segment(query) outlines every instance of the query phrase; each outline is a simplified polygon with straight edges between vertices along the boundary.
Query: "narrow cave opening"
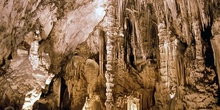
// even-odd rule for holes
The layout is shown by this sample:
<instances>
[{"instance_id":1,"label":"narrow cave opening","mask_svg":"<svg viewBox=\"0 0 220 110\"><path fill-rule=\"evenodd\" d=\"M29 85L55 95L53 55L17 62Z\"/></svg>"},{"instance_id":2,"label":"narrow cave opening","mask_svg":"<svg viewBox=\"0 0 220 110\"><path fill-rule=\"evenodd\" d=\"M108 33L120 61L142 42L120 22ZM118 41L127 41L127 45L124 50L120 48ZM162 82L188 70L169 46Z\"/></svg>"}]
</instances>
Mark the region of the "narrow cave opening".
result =
<instances>
[{"instance_id":1,"label":"narrow cave opening","mask_svg":"<svg viewBox=\"0 0 220 110\"><path fill-rule=\"evenodd\" d=\"M125 17L125 21L124 25L125 23L124 28L125 28L124 33L125 37L124 38L124 53L125 51L124 56L124 60L126 63L130 63L130 62L132 58L130 58L130 56L126 56L129 54L130 55L131 51L130 48L131 50L131 43L130 45L131 39L132 30L132 26L131 22L128 17L126 19Z\"/></svg>"},{"instance_id":2,"label":"narrow cave opening","mask_svg":"<svg viewBox=\"0 0 220 110\"><path fill-rule=\"evenodd\" d=\"M205 61L206 67L209 67L214 68L214 60L213 51L210 40L212 36L211 30L211 26L209 26L205 28L204 31L201 32L201 36L204 42L204 44L205 48L204 46L205 52L204 50L205 57Z\"/></svg>"},{"instance_id":3,"label":"narrow cave opening","mask_svg":"<svg viewBox=\"0 0 220 110\"><path fill-rule=\"evenodd\" d=\"M62 76L61 79L61 84L60 99L60 110L69 110L69 106L70 108L69 104L68 100L69 102L68 91L67 93L68 89L67 91L67 85L65 84L65 80Z\"/></svg>"},{"instance_id":4,"label":"narrow cave opening","mask_svg":"<svg viewBox=\"0 0 220 110\"><path fill-rule=\"evenodd\" d=\"M10 53L7 59L10 60L12 60L13 59L12 54L13 53Z\"/></svg>"}]
</instances>

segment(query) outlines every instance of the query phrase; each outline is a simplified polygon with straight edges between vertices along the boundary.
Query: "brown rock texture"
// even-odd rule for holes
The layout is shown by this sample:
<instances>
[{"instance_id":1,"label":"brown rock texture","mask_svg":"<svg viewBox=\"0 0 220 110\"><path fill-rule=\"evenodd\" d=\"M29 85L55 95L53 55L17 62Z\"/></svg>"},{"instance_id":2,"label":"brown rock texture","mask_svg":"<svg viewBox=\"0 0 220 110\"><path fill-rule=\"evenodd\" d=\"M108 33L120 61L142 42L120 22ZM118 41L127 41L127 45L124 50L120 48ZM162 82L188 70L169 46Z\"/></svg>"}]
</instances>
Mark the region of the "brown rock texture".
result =
<instances>
[{"instance_id":1,"label":"brown rock texture","mask_svg":"<svg viewBox=\"0 0 220 110\"><path fill-rule=\"evenodd\" d=\"M0 110L6 110L10 109L21 110L82 110L172 110L186 110L209 109L216 110L220 109L219 104L220 92L219 94L220 78L220 10L220 0L107 0L5 0L1 0L0 5Z\"/></svg>"}]
</instances>

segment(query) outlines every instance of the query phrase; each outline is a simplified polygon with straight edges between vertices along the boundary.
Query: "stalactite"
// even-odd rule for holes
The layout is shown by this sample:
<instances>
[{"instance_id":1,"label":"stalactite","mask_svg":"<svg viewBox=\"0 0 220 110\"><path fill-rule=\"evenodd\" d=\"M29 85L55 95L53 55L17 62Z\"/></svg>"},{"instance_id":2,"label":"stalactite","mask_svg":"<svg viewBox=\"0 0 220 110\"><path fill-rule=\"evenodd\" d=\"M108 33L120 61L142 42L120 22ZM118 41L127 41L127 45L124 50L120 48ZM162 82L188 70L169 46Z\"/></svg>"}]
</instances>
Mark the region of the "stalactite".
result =
<instances>
[{"instance_id":1,"label":"stalactite","mask_svg":"<svg viewBox=\"0 0 220 110\"><path fill-rule=\"evenodd\" d=\"M56 104L58 105L56 105L59 109L60 107L61 102L60 102L62 97L61 96L61 78L57 78L59 79L56 79L53 85L53 90L56 94L57 95Z\"/></svg>"},{"instance_id":2,"label":"stalactite","mask_svg":"<svg viewBox=\"0 0 220 110\"><path fill-rule=\"evenodd\" d=\"M168 89L170 86L170 85L169 82L170 84L169 79L169 70L168 72L169 68L168 70L169 67L168 63L169 59L168 60L169 56L169 50L168 52L169 48L168 50L169 44L167 40L165 40L164 45L165 50L165 54L166 58L165 57L166 67L166 74L165 72L166 76L166 82L167 80L166 84Z\"/></svg>"},{"instance_id":3,"label":"stalactite","mask_svg":"<svg viewBox=\"0 0 220 110\"><path fill-rule=\"evenodd\" d=\"M68 95L70 99L71 98L72 92L72 83L71 79L68 79L67 81L67 85L68 89L67 87L68 91Z\"/></svg>"},{"instance_id":4,"label":"stalactite","mask_svg":"<svg viewBox=\"0 0 220 110\"><path fill-rule=\"evenodd\" d=\"M169 10L167 4L166 0L165 2L164 0L164 15L165 13L164 17L165 15L166 27L168 31L170 26L169 17L169 13L170 15Z\"/></svg>"},{"instance_id":5,"label":"stalactite","mask_svg":"<svg viewBox=\"0 0 220 110\"><path fill-rule=\"evenodd\" d=\"M103 76L104 72L103 74L103 70L104 60L103 62L104 58L104 54L103 56L104 52L104 33L101 29L99 32L99 75Z\"/></svg>"},{"instance_id":6,"label":"stalactite","mask_svg":"<svg viewBox=\"0 0 220 110\"><path fill-rule=\"evenodd\" d=\"M123 27L123 23L124 17L123 19L124 11L123 13L124 7L124 0L118 0L118 16L119 26L122 27Z\"/></svg>"},{"instance_id":7,"label":"stalactite","mask_svg":"<svg viewBox=\"0 0 220 110\"><path fill-rule=\"evenodd\" d=\"M141 33L140 31L138 19L140 18L136 17L140 15L140 13L139 12L134 9L136 8L132 9L126 8L126 9L129 13L131 21L132 32L131 35L131 47L130 47L132 51L132 53L134 57L134 64L140 63L140 61L138 60L144 61L146 58L143 46L143 36L142 38ZM142 5L138 3L138 6L140 6ZM138 8L139 10L139 7Z\"/></svg>"},{"instance_id":8,"label":"stalactite","mask_svg":"<svg viewBox=\"0 0 220 110\"><path fill-rule=\"evenodd\" d=\"M131 51L132 53L130 55L130 61L131 65L132 65L136 64L137 60L137 52L136 54L137 50L137 47L135 41L136 43L136 40L134 36L134 33L133 36L131 38ZM132 60L131 61L131 59L132 59ZM135 61L132 61L133 60Z\"/></svg>"},{"instance_id":9,"label":"stalactite","mask_svg":"<svg viewBox=\"0 0 220 110\"><path fill-rule=\"evenodd\" d=\"M124 44L123 46L124 42L124 36L120 36L116 39L118 40L117 45L117 47L118 51L117 49L118 57L117 59L119 60L117 62L119 63L117 63L119 68L121 69L125 69L126 67L125 68L126 64L125 66L124 56L125 52L124 51Z\"/></svg>"},{"instance_id":10,"label":"stalactite","mask_svg":"<svg viewBox=\"0 0 220 110\"><path fill-rule=\"evenodd\" d=\"M166 0L167 5L170 11L171 11L172 17L175 21L176 20L178 13L177 12L178 10L177 9L176 0Z\"/></svg>"},{"instance_id":11,"label":"stalactite","mask_svg":"<svg viewBox=\"0 0 220 110\"><path fill-rule=\"evenodd\" d=\"M182 53L181 50L182 52L181 48L183 48L183 46L178 39L175 39L174 43L175 47L175 55L174 53L176 67L177 81L177 86L184 86L185 82L185 77L186 79L185 72L185 64Z\"/></svg>"},{"instance_id":12,"label":"stalactite","mask_svg":"<svg viewBox=\"0 0 220 110\"><path fill-rule=\"evenodd\" d=\"M139 30L141 30L137 27L139 27L138 23L138 19L135 19L134 23L135 22L134 24L136 25L134 25L135 27L136 34L137 38L137 45L140 45L138 47L140 48L141 52L141 56L143 61L147 60L146 59L143 45L143 40L141 36L140 37L141 33Z\"/></svg>"},{"instance_id":13,"label":"stalactite","mask_svg":"<svg viewBox=\"0 0 220 110\"><path fill-rule=\"evenodd\" d=\"M150 12L150 7L147 7L147 27L148 25L147 29L146 36L151 36L150 33L151 28L148 27L151 27L150 20L150 15L151 17ZM151 37L147 37L147 40L151 39L149 38Z\"/></svg>"}]
</instances>

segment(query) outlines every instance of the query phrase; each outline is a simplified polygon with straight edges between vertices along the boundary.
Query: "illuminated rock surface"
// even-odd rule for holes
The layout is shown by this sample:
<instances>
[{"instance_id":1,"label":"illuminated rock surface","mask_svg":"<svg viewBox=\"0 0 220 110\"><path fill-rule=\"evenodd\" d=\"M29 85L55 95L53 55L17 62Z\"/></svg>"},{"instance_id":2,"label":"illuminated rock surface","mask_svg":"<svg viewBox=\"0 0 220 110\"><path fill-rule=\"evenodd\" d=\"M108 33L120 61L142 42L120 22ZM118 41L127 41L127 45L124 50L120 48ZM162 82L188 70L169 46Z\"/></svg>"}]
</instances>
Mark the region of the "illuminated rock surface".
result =
<instances>
[{"instance_id":1,"label":"illuminated rock surface","mask_svg":"<svg viewBox=\"0 0 220 110\"><path fill-rule=\"evenodd\" d=\"M220 109L219 105L220 65L220 0L214 0L209 1L205 0L73 0L0 0L0 97L0 110L16 109L35 110L113 110L179 110L209 109L216 110Z\"/></svg>"}]
</instances>

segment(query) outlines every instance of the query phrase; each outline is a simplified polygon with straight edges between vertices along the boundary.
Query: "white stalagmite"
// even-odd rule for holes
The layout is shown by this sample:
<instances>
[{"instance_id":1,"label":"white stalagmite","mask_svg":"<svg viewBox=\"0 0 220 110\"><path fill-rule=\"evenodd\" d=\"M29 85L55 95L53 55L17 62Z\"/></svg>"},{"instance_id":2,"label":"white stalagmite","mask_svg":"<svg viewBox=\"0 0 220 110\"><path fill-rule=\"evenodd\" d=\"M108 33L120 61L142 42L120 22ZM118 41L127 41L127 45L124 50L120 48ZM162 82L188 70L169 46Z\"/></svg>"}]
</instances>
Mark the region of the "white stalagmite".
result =
<instances>
[{"instance_id":1,"label":"white stalagmite","mask_svg":"<svg viewBox=\"0 0 220 110\"><path fill-rule=\"evenodd\" d=\"M41 89L45 89L46 85L49 85L55 75L51 73L50 75L47 70L49 69L50 61L49 55L45 53L44 53L41 55L38 54L39 44L39 32L37 29L36 34L34 37L35 40L31 42L31 46L28 58L32 67L33 70L37 70L35 71L33 71L31 75L36 79L36 83L39 85L35 85L33 89L27 92L25 96L25 100L23 106L22 105L22 110L32 110L33 108L34 103L38 100L39 100L42 93ZM34 85L34 81L32 84Z\"/></svg>"},{"instance_id":2,"label":"white stalagmite","mask_svg":"<svg viewBox=\"0 0 220 110\"><path fill-rule=\"evenodd\" d=\"M82 109L83 110L88 110L90 106L88 102L88 97L86 97L86 101Z\"/></svg>"},{"instance_id":3,"label":"white stalagmite","mask_svg":"<svg viewBox=\"0 0 220 110\"><path fill-rule=\"evenodd\" d=\"M34 108L32 108L35 102L40 99L41 93L43 92L39 92L39 90L35 88L36 89L34 89L26 94L25 99L25 101L22 107L22 110L31 110Z\"/></svg>"},{"instance_id":4,"label":"white stalagmite","mask_svg":"<svg viewBox=\"0 0 220 110\"><path fill-rule=\"evenodd\" d=\"M31 63L33 69L36 70L38 68L39 64L39 57L38 52L39 44L37 40L36 40L32 42L31 41L31 46L30 51L29 60Z\"/></svg>"},{"instance_id":5,"label":"white stalagmite","mask_svg":"<svg viewBox=\"0 0 220 110\"><path fill-rule=\"evenodd\" d=\"M127 110L140 110L140 99L137 98L132 96L128 96L130 97L127 97Z\"/></svg>"}]
</instances>

